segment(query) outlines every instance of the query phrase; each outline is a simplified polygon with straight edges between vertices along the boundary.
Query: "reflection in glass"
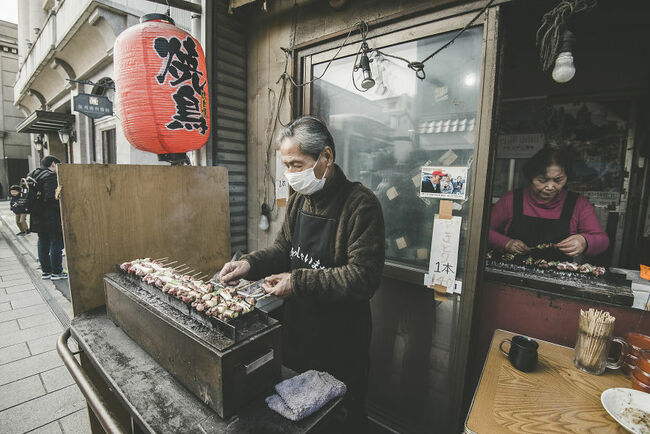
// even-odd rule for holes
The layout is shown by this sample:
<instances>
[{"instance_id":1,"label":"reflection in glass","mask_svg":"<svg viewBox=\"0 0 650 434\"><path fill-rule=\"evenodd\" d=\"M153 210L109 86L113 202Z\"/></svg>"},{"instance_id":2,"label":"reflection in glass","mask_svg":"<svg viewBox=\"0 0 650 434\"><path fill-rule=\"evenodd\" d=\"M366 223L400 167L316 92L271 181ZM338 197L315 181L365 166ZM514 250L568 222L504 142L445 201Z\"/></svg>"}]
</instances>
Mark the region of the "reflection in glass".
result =
<instances>
[{"instance_id":1,"label":"reflection in glass","mask_svg":"<svg viewBox=\"0 0 650 434\"><path fill-rule=\"evenodd\" d=\"M371 66L376 85L366 92L357 92L352 83L353 56L335 60L323 78L312 85L311 113L320 117L330 126L336 145L337 162L351 180L361 182L375 193L382 204L386 227L387 259L422 269L428 268L433 218L439 207L439 199L419 198L421 166L471 166L477 134L477 113L481 72L482 26L469 29L448 48L442 51L425 64L426 79L421 80L401 61L373 52ZM386 53L412 60L421 60L454 37L454 32L380 48ZM456 202L454 214L464 218L460 244L458 277L461 273L468 205L466 200ZM312 76L318 76L323 72L326 62L313 65ZM358 70L355 80L359 84L362 78ZM466 191L471 192L471 178Z\"/></svg>"}]
</instances>

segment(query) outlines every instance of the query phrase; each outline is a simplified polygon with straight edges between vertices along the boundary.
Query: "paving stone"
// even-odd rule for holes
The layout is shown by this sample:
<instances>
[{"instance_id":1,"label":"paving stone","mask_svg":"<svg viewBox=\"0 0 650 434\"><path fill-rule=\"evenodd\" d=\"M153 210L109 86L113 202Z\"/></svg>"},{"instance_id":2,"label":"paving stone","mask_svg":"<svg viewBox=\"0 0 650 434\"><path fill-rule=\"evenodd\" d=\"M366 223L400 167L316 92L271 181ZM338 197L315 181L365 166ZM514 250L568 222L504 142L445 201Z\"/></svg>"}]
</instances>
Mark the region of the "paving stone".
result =
<instances>
[{"instance_id":1,"label":"paving stone","mask_svg":"<svg viewBox=\"0 0 650 434\"><path fill-rule=\"evenodd\" d=\"M21 279L29 279L29 275L25 272L21 270L22 271L18 271L11 273L4 273L0 272L0 278L2 282L9 282Z\"/></svg>"},{"instance_id":2,"label":"paving stone","mask_svg":"<svg viewBox=\"0 0 650 434\"><path fill-rule=\"evenodd\" d=\"M24 330L20 330L9 333L3 333L3 338L0 342L0 348L16 344L22 342L27 342L47 336L59 334L63 331L59 323L51 323Z\"/></svg>"},{"instance_id":3,"label":"paving stone","mask_svg":"<svg viewBox=\"0 0 650 434\"><path fill-rule=\"evenodd\" d=\"M54 315L50 312L47 312L23 318L17 320L20 329L27 329L36 326L47 324L58 321Z\"/></svg>"},{"instance_id":4,"label":"paving stone","mask_svg":"<svg viewBox=\"0 0 650 434\"><path fill-rule=\"evenodd\" d=\"M40 397L0 412L0 431L4 434L16 434L21 433L38 428L85 408L86 405L82 395L75 385L60 390Z\"/></svg>"},{"instance_id":5,"label":"paving stone","mask_svg":"<svg viewBox=\"0 0 650 434\"><path fill-rule=\"evenodd\" d=\"M16 301L35 295L39 295L38 291L35 289L31 291L24 291L14 294L8 294L1 296L0 297L0 303L6 302L9 301L9 302Z\"/></svg>"},{"instance_id":6,"label":"paving stone","mask_svg":"<svg viewBox=\"0 0 650 434\"><path fill-rule=\"evenodd\" d=\"M50 311L48 304L43 303L41 304L28 307L15 309L8 311L4 312L0 312L0 323L8 320L21 318L31 316L33 315Z\"/></svg>"},{"instance_id":7,"label":"paving stone","mask_svg":"<svg viewBox=\"0 0 650 434\"><path fill-rule=\"evenodd\" d=\"M11 304L14 309L36 305L45 303L41 295L37 293L36 295L15 301L12 301Z\"/></svg>"},{"instance_id":8,"label":"paving stone","mask_svg":"<svg viewBox=\"0 0 650 434\"><path fill-rule=\"evenodd\" d=\"M1 329L3 335L6 334L15 332L19 330L20 330L19 323L15 320L11 320L4 322L0 323L0 331Z\"/></svg>"},{"instance_id":9,"label":"paving stone","mask_svg":"<svg viewBox=\"0 0 650 434\"><path fill-rule=\"evenodd\" d=\"M7 288L3 288L6 294L12 294L21 292L29 290L35 290L36 288L34 284L32 283L24 283L26 284L15 285L17 286L12 286Z\"/></svg>"},{"instance_id":10,"label":"paving stone","mask_svg":"<svg viewBox=\"0 0 650 434\"><path fill-rule=\"evenodd\" d=\"M5 288L22 284L31 283L32 283L31 279L29 277L25 278L22 278L8 281L4 282L0 282L0 287L1 287Z\"/></svg>"},{"instance_id":11,"label":"paving stone","mask_svg":"<svg viewBox=\"0 0 650 434\"><path fill-rule=\"evenodd\" d=\"M45 394L46 391L38 375L34 375L2 386L0 386L0 411L38 397Z\"/></svg>"},{"instance_id":12,"label":"paving stone","mask_svg":"<svg viewBox=\"0 0 650 434\"><path fill-rule=\"evenodd\" d=\"M71 376L65 366L60 366L40 374L44 384L47 392L50 393L54 391L76 383Z\"/></svg>"},{"instance_id":13,"label":"paving stone","mask_svg":"<svg viewBox=\"0 0 650 434\"><path fill-rule=\"evenodd\" d=\"M59 420L61 426L62 426L64 434L88 434L91 432L89 419L87 410L83 409L78 411L63 418Z\"/></svg>"},{"instance_id":14,"label":"paving stone","mask_svg":"<svg viewBox=\"0 0 650 434\"><path fill-rule=\"evenodd\" d=\"M8 302L4 302L6 303L0 303L0 312L8 311L11 310L11 304Z\"/></svg>"},{"instance_id":15,"label":"paving stone","mask_svg":"<svg viewBox=\"0 0 650 434\"><path fill-rule=\"evenodd\" d=\"M62 434L62 431L60 425L58 421L54 421L31 431L28 431L29 434Z\"/></svg>"},{"instance_id":16,"label":"paving stone","mask_svg":"<svg viewBox=\"0 0 650 434\"><path fill-rule=\"evenodd\" d=\"M2 365L2 369L0 369L0 385L2 385L34 375L54 368L62 365L63 363L55 349L41 354L22 359Z\"/></svg>"},{"instance_id":17,"label":"paving stone","mask_svg":"<svg viewBox=\"0 0 650 434\"><path fill-rule=\"evenodd\" d=\"M33 340L27 342L28 347L32 355L38 354L55 349L57 341L61 333L60 332L46 336Z\"/></svg>"},{"instance_id":18,"label":"paving stone","mask_svg":"<svg viewBox=\"0 0 650 434\"><path fill-rule=\"evenodd\" d=\"M19 343L14 345L0 349L0 365L27 357L31 355L26 343Z\"/></svg>"}]
</instances>

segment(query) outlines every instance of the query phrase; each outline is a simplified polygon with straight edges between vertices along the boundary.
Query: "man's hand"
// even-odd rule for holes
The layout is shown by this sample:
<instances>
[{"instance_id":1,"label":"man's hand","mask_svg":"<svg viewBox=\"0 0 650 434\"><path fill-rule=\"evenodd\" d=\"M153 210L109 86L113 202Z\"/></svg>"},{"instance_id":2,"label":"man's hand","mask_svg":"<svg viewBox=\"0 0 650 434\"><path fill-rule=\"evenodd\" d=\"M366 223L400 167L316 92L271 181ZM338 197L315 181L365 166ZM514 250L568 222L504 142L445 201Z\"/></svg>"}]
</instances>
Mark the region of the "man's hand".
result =
<instances>
[{"instance_id":1,"label":"man's hand","mask_svg":"<svg viewBox=\"0 0 650 434\"><path fill-rule=\"evenodd\" d=\"M516 239L512 239L506 244L505 249L506 251L517 254L522 254L530 250L530 249L523 241Z\"/></svg>"},{"instance_id":2,"label":"man's hand","mask_svg":"<svg viewBox=\"0 0 650 434\"><path fill-rule=\"evenodd\" d=\"M291 279L291 273L283 273L269 276L265 279L265 282L262 286L267 293L275 295L281 298L285 298L292 294Z\"/></svg>"},{"instance_id":3,"label":"man's hand","mask_svg":"<svg viewBox=\"0 0 650 434\"><path fill-rule=\"evenodd\" d=\"M584 252L587 247L587 241L582 235L576 234L577 235L572 235L555 245L558 249L568 256L573 257L577 256Z\"/></svg>"},{"instance_id":4,"label":"man's hand","mask_svg":"<svg viewBox=\"0 0 650 434\"><path fill-rule=\"evenodd\" d=\"M238 279L245 277L250 270L250 264L246 261L240 260L226 263L223 267L219 273L219 278L221 282L227 285L235 285L238 283Z\"/></svg>"}]
</instances>

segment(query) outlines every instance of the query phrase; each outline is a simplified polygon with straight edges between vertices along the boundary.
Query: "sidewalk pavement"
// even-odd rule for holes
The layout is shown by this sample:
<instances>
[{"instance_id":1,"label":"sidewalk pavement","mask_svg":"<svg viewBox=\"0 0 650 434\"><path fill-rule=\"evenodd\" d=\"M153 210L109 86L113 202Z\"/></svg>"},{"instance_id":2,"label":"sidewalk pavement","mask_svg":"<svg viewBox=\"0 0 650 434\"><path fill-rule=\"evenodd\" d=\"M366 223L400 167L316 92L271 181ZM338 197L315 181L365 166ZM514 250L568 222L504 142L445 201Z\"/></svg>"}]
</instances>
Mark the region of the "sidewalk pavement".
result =
<instances>
[{"instance_id":1,"label":"sidewalk pavement","mask_svg":"<svg viewBox=\"0 0 650 434\"><path fill-rule=\"evenodd\" d=\"M37 235L15 237L17 231L6 201L0 201L0 433L89 433L90 429L85 400L56 351L55 347L59 336L68 325L73 313L71 304L51 281L41 281L35 247ZM67 281L60 281L62 286L67 290Z\"/></svg>"}]
</instances>

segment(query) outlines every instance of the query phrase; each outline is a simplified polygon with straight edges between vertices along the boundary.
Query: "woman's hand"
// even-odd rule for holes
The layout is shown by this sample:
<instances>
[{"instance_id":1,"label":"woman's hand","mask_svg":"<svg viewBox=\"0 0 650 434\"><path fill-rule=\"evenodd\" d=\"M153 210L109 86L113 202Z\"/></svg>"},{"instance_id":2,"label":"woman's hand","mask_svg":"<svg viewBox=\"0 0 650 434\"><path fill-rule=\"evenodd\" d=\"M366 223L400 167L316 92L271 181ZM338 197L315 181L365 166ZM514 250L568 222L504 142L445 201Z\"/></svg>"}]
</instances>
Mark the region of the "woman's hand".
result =
<instances>
[{"instance_id":1,"label":"woman's hand","mask_svg":"<svg viewBox=\"0 0 650 434\"><path fill-rule=\"evenodd\" d=\"M522 254L530 250L530 249L523 241L516 239L512 239L506 244L505 249L506 251L517 254Z\"/></svg>"},{"instance_id":2,"label":"woman's hand","mask_svg":"<svg viewBox=\"0 0 650 434\"><path fill-rule=\"evenodd\" d=\"M245 276L250 270L250 265L247 261L242 260L238 261L234 261L226 263L223 267L219 273L219 278L221 282L227 285L236 285L239 279Z\"/></svg>"},{"instance_id":3,"label":"woman's hand","mask_svg":"<svg viewBox=\"0 0 650 434\"><path fill-rule=\"evenodd\" d=\"M291 277L291 273L282 273L280 274L272 275L267 277L264 284L262 286L264 290L268 293L275 295L281 298L285 298L292 294Z\"/></svg>"},{"instance_id":4,"label":"woman's hand","mask_svg":"<svg viewBox=\"0 0 650 434\"><path fill-rule=\"evenodd\" d=\"M560 242L556 244L556 247L565 254L570 257L574 257L579 255L585 251L587 247L587 241L582 235L576 234L577 235L572 235Z\"/></svg>"}]
</instances>

